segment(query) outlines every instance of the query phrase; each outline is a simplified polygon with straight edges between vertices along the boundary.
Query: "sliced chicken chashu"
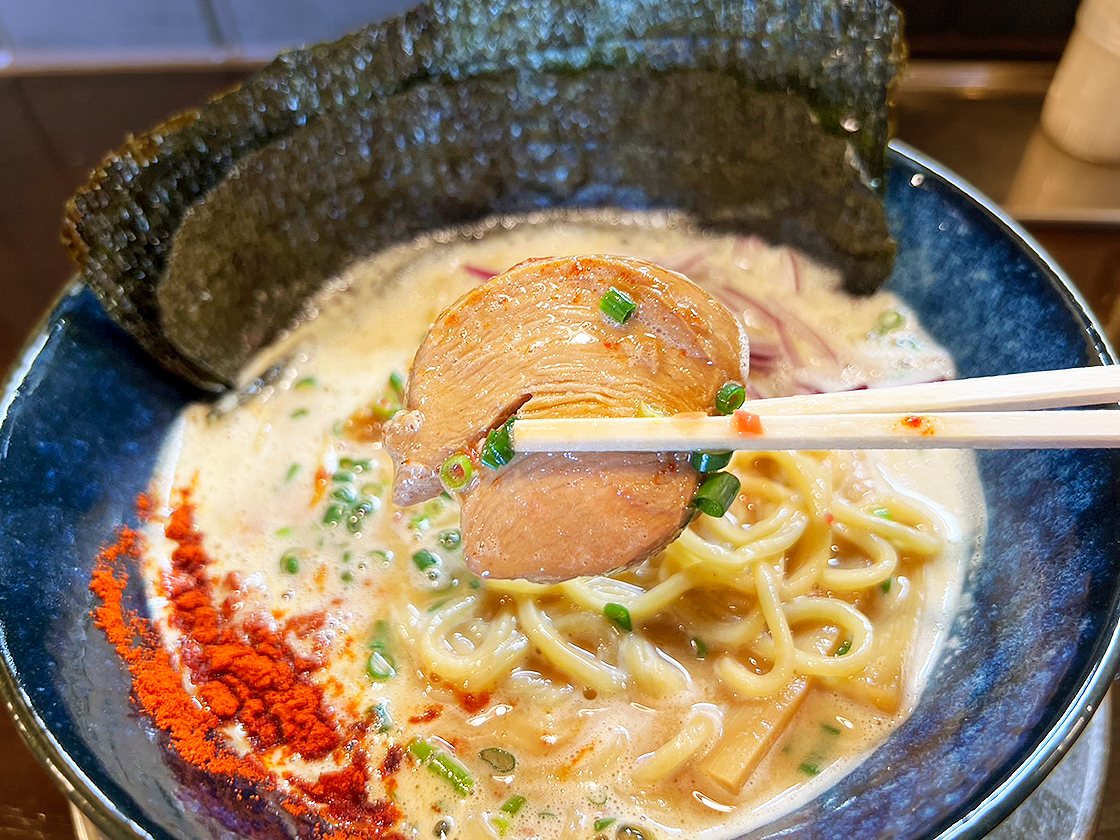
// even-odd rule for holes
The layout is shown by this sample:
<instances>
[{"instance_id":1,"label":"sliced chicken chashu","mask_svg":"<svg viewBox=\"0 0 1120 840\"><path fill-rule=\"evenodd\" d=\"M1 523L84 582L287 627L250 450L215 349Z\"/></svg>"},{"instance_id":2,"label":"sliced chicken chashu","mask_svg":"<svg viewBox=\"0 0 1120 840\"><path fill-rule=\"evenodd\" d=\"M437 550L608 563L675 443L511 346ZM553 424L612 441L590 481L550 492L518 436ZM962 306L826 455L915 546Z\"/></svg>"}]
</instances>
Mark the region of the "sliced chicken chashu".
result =
<instances>
[{"instance_id":1,"label":"sliced chicken chashu","mask_svg":"<svg viewBox=\"0 0 1120 840\"><path fill-rule=\"evenodd\" d=\"M595 255L529 260L481 284L442 313L417 351L409 379L405 410L386 425L384 441L396 464L394 499L399 504L416 504L442 492L439 469L450 456L474 452L487 433L514 412L519 417L635 417L652 409L670 414L711 409L718 389L727 381L745 379L747 343L737 319L720 303L683 276L643 260ZM559 453L519 457L497 472L481 467L463 495L464 556L472 570L498 577L527 577L544 580L600 573L642 559L667 545L687 522L687 507L698 481L683 456L671 454ZM603 312L599 302L613 287L637 304L623 324Z\"/></svg>"}]
</instances>

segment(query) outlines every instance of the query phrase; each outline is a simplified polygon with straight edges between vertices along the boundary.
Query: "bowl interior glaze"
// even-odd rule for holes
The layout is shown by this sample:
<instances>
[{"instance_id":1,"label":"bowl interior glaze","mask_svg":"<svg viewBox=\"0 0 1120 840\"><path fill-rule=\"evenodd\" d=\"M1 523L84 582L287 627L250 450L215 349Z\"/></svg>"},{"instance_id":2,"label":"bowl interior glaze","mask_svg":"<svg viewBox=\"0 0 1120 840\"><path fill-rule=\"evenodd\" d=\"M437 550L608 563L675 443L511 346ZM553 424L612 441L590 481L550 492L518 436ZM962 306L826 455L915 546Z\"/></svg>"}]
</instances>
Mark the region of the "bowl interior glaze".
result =
<instances>
[{"instance_id":1,"label":"bowl interior glaze","mask_svg":"<svg viewBox=\"0 0 1120 840\"><path fill-rule=\"evenodd\" d=\"M214 837L229 833L283 836L292 828L261 804L230 807L222 786L169 754L161 737L129 701L129 681L121 662L91 621L90 573L96 555L121 522L133 522L132 501L146 487L164 434L177 413L199 394L159 369L109 320L89 292L77 286L62 298L8 381L0 433L0 689L30 745L84 811L111 836ZM982 452L979 461L990 526L982 561L969 569L960 610L917 710L871 757L829 792L757 833L782 837L827 825L830 836L979 836L1004 817L1050 770L1104 696L1117 663L1117 631L1120 602L1120 451ZM897 145L891 152L887 209L900 252L889 286L911 303L932 335L952 352L964 377L1114 362L1110 350L1068 282L1017 228L920 155Z\"/></svg>"}]
</instances>

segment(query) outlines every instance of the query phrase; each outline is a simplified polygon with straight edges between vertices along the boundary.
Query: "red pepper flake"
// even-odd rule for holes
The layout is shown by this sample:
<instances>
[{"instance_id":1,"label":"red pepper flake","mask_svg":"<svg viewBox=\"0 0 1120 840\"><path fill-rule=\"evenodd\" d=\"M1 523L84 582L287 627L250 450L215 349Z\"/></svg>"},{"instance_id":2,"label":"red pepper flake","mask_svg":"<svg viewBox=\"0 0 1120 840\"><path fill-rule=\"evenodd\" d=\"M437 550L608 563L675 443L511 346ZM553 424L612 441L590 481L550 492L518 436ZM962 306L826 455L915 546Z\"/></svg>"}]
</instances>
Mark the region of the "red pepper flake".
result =
<instances>
[{"instance_id":1,"label":"red pepper flake","mask_svg":"<svg viewBox=\"0 0 1120 840\"><path fill-rule=\"evenodd\" d=\"M901 419L900 425L903 429L917 431L924 435L932 436L936 433L932 423L928 417L920 415L907 415Z\"/></svg>"},{"instance_id":2,"label":"red pepper flake","mask_svg":"<svg viewBox=\"0 0 1120 840\"><path fill-rule=\"evenodd\" d=\"M824 515L824 519L827 524L831 526L835 521L835 516L830 512L826 512Z\"/></svg>"},{"instance_id":3,"label":"red pepper flake","mask_svg":"<svg viewBox=\"0 0 1120 840\"><path fill-rule=\"evenodd\" d=\"M433 721L439 718L442 713L442 706L434 705L429 707L419 714L409 717L409 723L425 723Z\"/></svg>"},{"instance_id":4,"label":"red pepper flake","mask_svg":"<svg viewBox=\"0 0 1120 840\"><path fill-rule=\"evenodd\" d=\"M143 522L149 521L154 513L154 504L148 493L140 493L136 499L136 508L139 519Z\"/></svg>"},{"instance_id":5,"label":"red pepper flake","mask_svg":"<svg viewBox=\"0 0 1120 840\"><path fill-rule=\"evenodd\" d=\"M400 769L403 759L405 751L403 747L399 745L390 746L380 767L380 774L383 779L392 776Z\"/></svg>"},{"instance_id":6,"label":"red pepper flake","mask_svg":"<svg viewBox=\"0 0 1120 840\"><path fill-rule=\"evenodd\" d=\"M741 436L761 436L764 432L763 426L759 415L741 410L736 410L733 415L734 419L733 427L735 432Z\"/></svg>"},{"instance_id":7,"label":"red pepper flake","mask_svg":"<svg viewBox=\"0 0 1120 840\"><path fill-rule=\"evenodd\" d=\"M322 466L316 472L314 484L315 488L310 507L315 507L320 501L325 493L329 483L330 475Z\"/></svg>"},{"instance_id":8,"label":"red pepper flake","mask_svg":"<svg viewBox=\"0 0 1120 840\"><path fill-rule=\"evenodd\" d=\"M481 692L477 693L463 692L456 691L456 697L463 709L468 712L474 714L479 712L489 704L491 697L489 692Z\"/></svg>"}]
</instances>

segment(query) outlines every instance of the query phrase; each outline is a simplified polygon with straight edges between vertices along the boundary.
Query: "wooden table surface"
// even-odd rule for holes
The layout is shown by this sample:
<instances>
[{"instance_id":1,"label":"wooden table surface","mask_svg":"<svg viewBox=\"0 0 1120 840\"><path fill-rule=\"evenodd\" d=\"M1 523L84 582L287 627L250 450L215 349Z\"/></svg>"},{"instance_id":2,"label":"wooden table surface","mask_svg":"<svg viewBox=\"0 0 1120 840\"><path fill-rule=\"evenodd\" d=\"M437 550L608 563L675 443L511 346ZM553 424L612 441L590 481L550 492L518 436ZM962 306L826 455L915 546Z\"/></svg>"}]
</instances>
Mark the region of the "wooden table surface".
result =
<instances>
[{"instance_id":1,"label":"wooden table surface","mask_svg":"<svg viewBox=\"0 0 1120 840\"><path fill-rule=\"evenodd\" d=\"M247 68L209 68L192 70L106 73L80 75L0 76L0 372L7 368L24 339L74 270L59 242L60 218L65 201L107 150L119 145L126 133L152 126L173 113L198 104L244 78ZM901 137L956 169L997 199L1005 195L1037 113L1039 99L1024 98L986 110L971 99L927 96L901 101L899 125ZM0 837L64 840L74 837L65 799L19 739L11 719L0 714ZM1112 227L1035 223L1031 230L1071 275L1111 331L1114 344L1120 339L1120 317L1112 318L1120 288L1120 234ZM1120 840L1120 750L1114 750L1096 836L1102 840ZM975 127L987 120L1002 142L979 144L972 133L962 149L959 121ZM1112 703L1113 732L1120 732L1120 703Z\"/></svg>"}]
</instances>

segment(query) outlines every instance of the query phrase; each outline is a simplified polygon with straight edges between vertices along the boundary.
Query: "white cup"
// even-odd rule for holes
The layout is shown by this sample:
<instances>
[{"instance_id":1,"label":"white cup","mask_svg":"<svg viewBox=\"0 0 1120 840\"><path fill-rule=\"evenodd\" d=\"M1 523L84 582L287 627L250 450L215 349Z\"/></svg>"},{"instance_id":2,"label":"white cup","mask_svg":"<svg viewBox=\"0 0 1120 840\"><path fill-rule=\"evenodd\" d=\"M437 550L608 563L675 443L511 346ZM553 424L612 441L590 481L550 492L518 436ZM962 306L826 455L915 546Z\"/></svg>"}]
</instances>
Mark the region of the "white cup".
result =
<instances>
[{"instance_id":1,"label":"white cup","mask_svg":"<svg viewBox=\"0 0 1120 840\"><path fill-rule=\"evenodd\" d=\"M1077 22L1049 89L1042 113L1042 127L1055 143L1078 157L1101 163L1120 163L1120 0L1083 0L1077 14Z\"/></svg>"}]
</instances>

